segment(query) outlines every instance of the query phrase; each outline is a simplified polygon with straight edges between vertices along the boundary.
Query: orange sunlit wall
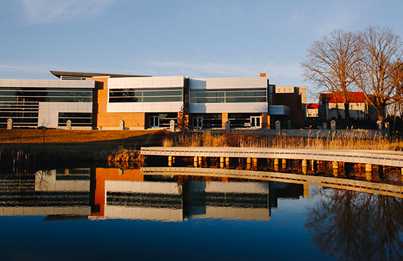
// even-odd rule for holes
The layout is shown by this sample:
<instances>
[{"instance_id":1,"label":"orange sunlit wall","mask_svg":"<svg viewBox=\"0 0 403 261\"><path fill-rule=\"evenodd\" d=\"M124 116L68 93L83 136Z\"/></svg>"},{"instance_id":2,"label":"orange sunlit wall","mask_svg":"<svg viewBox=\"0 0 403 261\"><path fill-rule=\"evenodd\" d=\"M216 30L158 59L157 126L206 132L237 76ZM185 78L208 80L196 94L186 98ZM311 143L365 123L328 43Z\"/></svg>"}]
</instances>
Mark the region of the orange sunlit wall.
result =
<instances>
[{"instance_id":1,"label":"orange sunlit wall","mask_svg":"<svg viewBox=\"0 0 403 261\"><path fill-rule=\"evenodd\" d=\"M145 129L145 113L107 113L108 93L108 77L94 77L96 84L94 99L97 99L96 106L93 111L96 118L94 121L95 128L100 129L108 129L119 128L119 123L122 119L125 123L125 127L130 128Z\"/></svg>"},{"instance_id":2,"label":"orange sunlit wall","mask_svg":"<svg viewBox=\"0 0 403 261\"><path fill-rule=\"evenodd\" d=\"M144 177L141 173L140 169L136 169L124 170L123 175L120 169L116 168L96 168L95 173L96 186L95 191L95 205L99 205L100 209L99 213L91 213L91 216L104 216L106 200L105 181L109 180L118 181L144 181Z\"/></svg>"}]
</instances>

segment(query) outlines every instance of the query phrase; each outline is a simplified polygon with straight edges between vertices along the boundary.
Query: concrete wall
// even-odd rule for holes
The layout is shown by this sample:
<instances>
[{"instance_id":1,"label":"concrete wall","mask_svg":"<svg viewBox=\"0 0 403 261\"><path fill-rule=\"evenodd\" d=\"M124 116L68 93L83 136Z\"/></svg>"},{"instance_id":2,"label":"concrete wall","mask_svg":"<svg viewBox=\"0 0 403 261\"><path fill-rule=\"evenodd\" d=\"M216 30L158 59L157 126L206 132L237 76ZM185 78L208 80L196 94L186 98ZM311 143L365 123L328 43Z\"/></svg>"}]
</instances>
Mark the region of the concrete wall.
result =
<instances>
[{"instance_id":1,"label":"concrete wall","mask_svg":"<svg viewBox=\"0 0 403 261\"><path fill-rule=\"evenodd\" d=\"M264 102L253 102L255 103L249 102L251 103L207 103L189 104L189 112L192 113L267 113L268 109L268 104Z\"/></svg>"},{"instance_id":2,"label":"concrete wall","mask_svg":"<svg viewBox=\"0 0 403 261\"><path fill-rule=\"evenodd\" d=\"M95 114L93 127L97 129L108 130L115 130L119 129L119 123L121 120L125 120L125 125L127 129L145 129L145 113L141 112L125 112L121 113L115 112L108 112L107 110L109 95L108 82L109 78L105 77L95 78L96 82L96 90L94 96L94 116Z\"/></svg>"},{"instance_id":3,"label":"concrete wall","mask_svg":"<svg viewBox=\"0 0 403 261\"><path fill-rule=\"evenodd\" d=\"M170 76L168 77L141 77L119 78L108 78L108 89L133 88L161 88L184 87L184 76ZM132 113L135 112L154 112L158 113L163 112L179 112L184 102L152 102L110 103L107 100L107 113L126 112ZM108 97L109 99L109 92Z\"/></svg>"},{"instance_id":4,"label":"concrete wall","mask_svg":"<svg viewBox=\"0 0 403 261\"><path fill-rule=\"evenodd\" d=\"M189 89L227 89L268 88L268 79L263 77L246 77L242 78L211 78L189 79ZM249 103L205 103L189 104L189 113L268 113L268 102L251 102Z\"/></svg>"},{"instance_id":5,"label":"concrete wall","mask_svg":"<svg viewBox=\"0 0 403 261\"><path fill-rule=\"evenodd\" d=\"M93 102L39 102L38 122L38 126L44 126L52 128L58 128L58 120L59 112L66 112L93 113ZM0 88L2 87L27 88L27 90L30 88L66 88L93 89L95 86L95 81L91 80L71 80L67 81L55 80L36 80L4 79L0 79Z\"/></svg>"},{"instance_id":6,"label":"concrete wall","mask_svg":"<svg viewBox=\"0 0 403 261\"><path fill-rule=\"evenodd\" d=\"M25 87L29 88L30 87L53 88L94 88L94 81L92 80L84 80L86 81L78 80L71 80L67 81L55 80L37 80L11 79L0 79L0 87Z\"/></svg>"},{"instance_id":7,"label":"concrete wall","mask_svg":"<svg viewBox=\"0 0 403 261\"><path fill-rule=\"evenodd\" d=\"M83 113L92 113L93 103L91 102L40 102L39 105L38 126L43 126L51 128L54 128L58 127L58 122L59 112L67 112L76 113L74 112ZM75 119L70 119L73 121Z\"/></svg>"}]
</instances>

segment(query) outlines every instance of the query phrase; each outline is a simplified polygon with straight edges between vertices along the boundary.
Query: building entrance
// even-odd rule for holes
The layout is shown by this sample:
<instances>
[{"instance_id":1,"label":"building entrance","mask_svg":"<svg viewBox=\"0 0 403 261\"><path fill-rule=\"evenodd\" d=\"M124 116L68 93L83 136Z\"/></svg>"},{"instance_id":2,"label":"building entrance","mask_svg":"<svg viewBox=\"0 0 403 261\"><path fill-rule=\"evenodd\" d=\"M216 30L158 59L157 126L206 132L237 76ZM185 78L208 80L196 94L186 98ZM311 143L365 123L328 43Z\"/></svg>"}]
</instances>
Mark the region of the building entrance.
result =
<instances>
[{"instance_id":1,"label":"building entrance","mask_svg":"<svg viewBox=\"0 0 403 261\"><path fill-rule=\"evenodd\" d=\"M261 116L251 116L250 118L251 128L261 128Z\"/></svg>"},{"instance_id":2,"label":"building entrance","mask_svg":"<svg viewBox=\"0 0 403 261\"><path fill-rule=\"evenodd\" d=\"M151 128L155 127L159 127L159 116L150 116L150 126Z\"/></svg>"}]
</instances>

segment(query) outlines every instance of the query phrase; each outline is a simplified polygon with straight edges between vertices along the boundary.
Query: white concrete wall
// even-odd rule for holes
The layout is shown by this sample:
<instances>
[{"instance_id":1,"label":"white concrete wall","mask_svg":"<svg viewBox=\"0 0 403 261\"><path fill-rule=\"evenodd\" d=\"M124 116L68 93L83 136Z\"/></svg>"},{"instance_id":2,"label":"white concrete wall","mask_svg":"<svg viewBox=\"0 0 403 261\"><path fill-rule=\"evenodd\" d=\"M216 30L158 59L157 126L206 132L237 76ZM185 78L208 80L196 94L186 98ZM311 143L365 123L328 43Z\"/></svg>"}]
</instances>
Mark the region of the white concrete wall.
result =
<instances>
[{"instance_id":1,"label":"white concrete wall","mask_svg":"<svg viewBox=\"0 0 403 261\"><path fill-rule=\"evenodd\" d=\"M179 112L183 103L183 102L135 102L131 103L108 103L107 108L107 112L153 112L157 113L164 112Z\"/></svg>"},{"instance_id":2,"label":"white concrete wall","mask_svg":"<svg viewBox=\"0 0 403 261\"><path fill-rule=\"evenodd\" d=\"M40 102L39 105L38 126L44 126L53 128L58 127L58 112L77 112L92 113L92 109L93 103L91 102ZM32 88L36 87L45 88L78 88L93 89L95 86L95 80L68 80L64 81L60 80L35 80L13 79L0 79L0 87L19 87Z\"/></svg>"},{"instance_id":3,"label":"white concrete wall","mask_svg":"<svg viewBox=\"0 0 403 261\"><path fill-rule=\"evenodd\" d=\"M104 218L111 219L136 219L147 220L170 221L183 221L183 216L182 209L157 208L149 207L125 206L112 206L108 204L106 198L105 213ZM106 192L129 192L149 194L162 194L179 195L181 194L181 190L177 183L171 182L154 182L132 181L105 181L105 188Z\"/></svg>"},{"instance_id":4,"label":"white concrete wall","mask_svg":"<svg viewBox=\"0 0 403 261\"><path fill-rule=\"evenodd\" d=\"M130 219L147 220L151 220L169 222L179 222L183 221L183 213L182 209L157 208L137 207L118 206L114 206L106 205L103 218L108 219Z\"/></svg>"},{"instance_id":5,"label":"white concrete wall","mask_svg":"<svg viewBox=\"0 0 403 261\"><path fill-rule=\"evenodd\" d=\"M90 192L90 180L56 180L56 170L52 170L50 171L37 171L35 174L35 191L61 191L82 192Z\"/></svg>"},{"instance_id":6,"label":"white concrete wall","mask_svg":"<svg viewBox=\"0 0 403 261\"><path fill-rule=\"evenodd\" d=\"M189 112L192 113L264 113L268 111L268 103L262 102L254 102L256 103L250 102L252 103L189 103Z\"/></svg>"},{"instance_id":7,"label":"white concrete wall","mask_svg":"<svg viewBox=\"0 0 403 261\"><path fill-rule=\"evenodd\" d=\"M243 78L211 78L189 79L189 86L190 90L195 89L227 89L268 88L268 82L267 78L259 77L245 77ZM263 113L268 111L268 102L251 102L249 103L190 103L189 108L189 113Z\"/></svg>"},{"instance_id":8,"label":"white concrete wall","mask_svg":"<svg viewBox=\"0 0 403 261\"><path fill-rule=\"evenodd\" d=\"M141 193L150 194L148 193L157 194L170 194L179 195L181 190L177 183L171 182L154 182L132 181L105 181L105 190L108 192L130 192Z\"/></svg>"},{"instance_id":9,"label":"white concrete wall","mask_svg":"<svg viewBox=\"0 0 403 261\"><path fill-rule=\"evenodd\" d=\"M33 216L56 215L69 215L86 216L91 215L91 206L78 206L56 207L49 206L47 207L16 207L0 207L0 216L17 216L21 215L26 216Z\"/></svg>"},{"instance_id":10,"label":"white concrete wall","mask_svg":"<svg viewBox=\"0 0 403 261\"><path fill-rule=\"evenodd\" d=\"M184 87L184 76L170 76L166 77L139 77L117 78L108 78L108 89L133 88L161 88ZM184 102L153 102L119 103L107 103L107 112L157 112L179 112Z\"/></svg>"},{"instance_id":11,"label":"white concrete wall","mask_svg":"<svg viewBox=\"0 0 403 261\"><path fill-rule=\"evenodd\" d=\"M240 193L261 194L269 194L269 184L260 182L230 182L226 183L220 182L213 182L215 181L207 183L197 182L190 182L189 185L191 191L198 191L210 193L218 192L219 193Z\"/></svg>"},{"instance_id":12,"label":"white concrete wall","mask_svg":"<svg viewBox=\"0 0 403 261\"><path fill-rule=\"evenodd\" d=\"M93 103L91 102L40 102L39 105L38 126L42 126L54 128L58 127L58 118L59 112L71 112L88 113L92 113Z\"/></svg>"},{"instance_id":13,"label":"white concrete wall","mask_svg":"<svg viewBox=\"0 0 403 261\"><path fill-rule=\"evenodd\" d=\"M138 77L116 78L108 78L108 88L112 89L115 88L153 88L176 87L184 87L184 76L168 76L166 77Z\"/></svg>"},{"instance_id":14,"label":"white concrete wall","mask_svg":"<svg viewBox=\"0 0 403 261\"><path fill-rule=\"evenodd\" d=\"M205 214L192 214L191 218L215 218L237 220L271 220L269 209L267 208L246 208L228 207L224 207L206 206L205 210Z\"/></svg>"},{"instance_id":15,"label":"white concrete wall","mask_svg":"<svg viewBox=\"0 0 403 261\"><path fill-rule=\"evenodd\" d=\"M95 80L68 80L64 81L60 80L35 80L13 79L0 79L0 87L31 87L54 88L94 88L95 84Z\"/></svg>"},{"instance_id":16,"label":"white concrete wall","mask_svg":"<svg viewBox=\"0 0 403 261\"><path fill-rule=\"evenodd\" d=\"M239 89L248 88L264 88L268 87L268 82L267 78L261 77L244 77L240 78L200 78L190 79L189 84L190 89L232 89L241 88Z\"/></svg>"}]
</instances>

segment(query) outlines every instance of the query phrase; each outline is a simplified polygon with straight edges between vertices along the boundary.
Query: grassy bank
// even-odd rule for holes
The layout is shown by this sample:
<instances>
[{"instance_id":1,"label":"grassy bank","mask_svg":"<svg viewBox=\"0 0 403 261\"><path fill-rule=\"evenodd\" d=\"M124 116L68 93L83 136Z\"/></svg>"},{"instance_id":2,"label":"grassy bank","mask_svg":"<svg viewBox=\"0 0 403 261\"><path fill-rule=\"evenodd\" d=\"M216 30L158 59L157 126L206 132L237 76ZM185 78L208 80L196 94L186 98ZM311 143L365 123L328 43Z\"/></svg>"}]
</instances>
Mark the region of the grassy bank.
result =
<instances>
[{"instance_id":1,"label":"grassy bank","mask_svg":"<svg viewBox=\"0 0 403 261\"><path fill-rule=\"evenodd\" d=\"M384 150L403 151L403 141L399 139L394 139L377 136L371 139L367 139L362 137L357 137L353 138L349 137L342 137L336 138L332 137L326 138L307 138L299 137L277 136L250 134L228 133L216 133L205 132L201 133L196 133L180 134L173 137L168 137L163 141L163 146L167 147L178 146L201 147L247 147L270 148L281 148L312 149L335 149L358 150Z\"/></svg>"},{"instance_id":2,"label":"grassy bank","mask_svg":"<svg viewBox=\"0 0 403 261\"><path fill-rule=\"evenodd\" d=\"M111 131L103 130L105 131L93 130L68 130L48 129L44 131L39 129L16 129L10 130L0 129L0 144L4 145L5 144L82 144L84 143L97 145L97 142L103 142L107 145L109 144L113 146L117 144L125 145L127 142L144 142L148 137L150 135L156 132L148 130L131 131L127 130L123 131ZM131 144L133 147L135 144Z\"/></svg>"},{"instance_id":3,"label":"grassy bank","mask_svg":"<svg viewBox=\"0 0 403 261\"><path fill-rule=\"evenodd\" d=\"M32 167L46 165L50 166L64 164L79 164L85 162L107 162L111 155L116 156L119 151L139 149L143 145L150 141L150 137L158 132L149 130L139 131L110 131L88 130L66 130L48 129L44 131L37 129L16 129L10 130L0 129L0 161L3 167L7 167L19 165L21 167Z\"/></svg>"}]
</instances>

